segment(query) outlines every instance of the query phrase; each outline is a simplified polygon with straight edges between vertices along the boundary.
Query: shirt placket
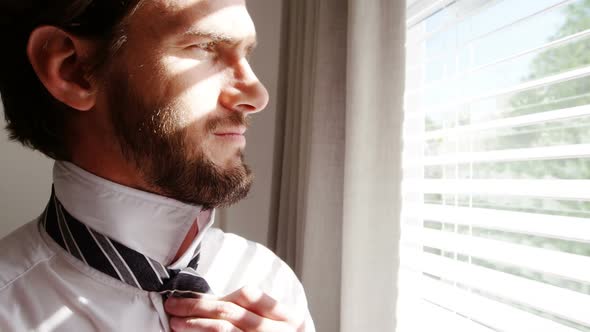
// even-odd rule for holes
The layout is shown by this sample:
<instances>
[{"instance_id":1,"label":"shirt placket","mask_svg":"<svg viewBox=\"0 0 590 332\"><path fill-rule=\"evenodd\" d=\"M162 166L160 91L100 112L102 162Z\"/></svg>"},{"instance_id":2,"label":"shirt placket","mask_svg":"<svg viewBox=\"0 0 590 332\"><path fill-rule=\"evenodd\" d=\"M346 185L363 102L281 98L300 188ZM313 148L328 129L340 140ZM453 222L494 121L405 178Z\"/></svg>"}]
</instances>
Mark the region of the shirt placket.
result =
<instances>
[{"instance_id":1,"label":"shirt placket","mask_svg":"<svg viewBox=\"0 0 590 332\"><path fill-rule=\"evenodd\" d=\"M154 308L158 314L160 323L161 325L161 331L167 332L171 332L168 316L165 311L164 308L163 302L162 295L156 292L150 292L149 295L151 302L154 307Z\"/></svg>"}]
</instances>

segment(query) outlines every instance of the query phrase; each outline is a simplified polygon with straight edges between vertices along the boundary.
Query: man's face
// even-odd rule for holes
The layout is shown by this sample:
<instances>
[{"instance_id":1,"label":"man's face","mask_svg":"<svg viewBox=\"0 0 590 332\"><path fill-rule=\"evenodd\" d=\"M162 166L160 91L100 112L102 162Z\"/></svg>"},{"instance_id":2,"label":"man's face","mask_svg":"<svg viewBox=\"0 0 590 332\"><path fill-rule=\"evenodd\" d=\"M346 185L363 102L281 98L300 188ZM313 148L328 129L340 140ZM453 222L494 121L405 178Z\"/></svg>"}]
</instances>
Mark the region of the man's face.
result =
<instances>
[{"instance_id":1,"label":"man's face","mask_svg":"<svg viewBox=\"0 0 590 332\"><path fill-rule=\"evenodd\" d=\"M147 0L129 20L125 45L108 67L97 100L97 106L107 110L111 118L115 134L127 160L134 164L146 182L160 193L179 200L211 207L228 205L244 197L248 192L252 179L251 172L243 162L244 136L250 114L262 110L268 102L268 93L250 68L247 57L256 43L255 30L243 0Z\"/></svg>"}]
</instances>

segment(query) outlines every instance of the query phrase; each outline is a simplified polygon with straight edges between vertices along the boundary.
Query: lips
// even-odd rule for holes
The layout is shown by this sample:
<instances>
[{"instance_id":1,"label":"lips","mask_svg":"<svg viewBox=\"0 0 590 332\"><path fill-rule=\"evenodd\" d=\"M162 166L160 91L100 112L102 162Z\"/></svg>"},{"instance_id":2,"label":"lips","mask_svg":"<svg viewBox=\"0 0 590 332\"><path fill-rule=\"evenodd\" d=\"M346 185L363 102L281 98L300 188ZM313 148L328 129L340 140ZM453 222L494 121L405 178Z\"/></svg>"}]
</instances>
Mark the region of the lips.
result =
<instances>
[{"instance_id":1,"label":"lips","mask_svg":"<svg viewBox=\"0 0 590 332\"><path fill-rule=\"evenodd\" d=\"M213 135L220 136L243 136L243 134L237 133L216 133Z\"/></svg>"},{"instance_id":2,"label":"lips","mask_svg":"<svg viewBox=\"0 0 590 332\"><path fill-rule=\"evenodd\" d=\"M243 136L245 133L247 129L246 127L238 127L234 128L230 128L218 130L214 132L214 135L219 136Z\"/></svg>"},{"instance_id":3,"label":"lips","mask_svg":"<svg viewBox=\"0 0 590 332\"><path fill-rule=\"evenodd\" d=\"M235 127L231 128L226 128L215 130L213 133L216 138L220 142L224 144L240 145L238 146L243 147L246 145L246 139L244 135L246 131L246 127Z\"/></svg>"}]
</instances>

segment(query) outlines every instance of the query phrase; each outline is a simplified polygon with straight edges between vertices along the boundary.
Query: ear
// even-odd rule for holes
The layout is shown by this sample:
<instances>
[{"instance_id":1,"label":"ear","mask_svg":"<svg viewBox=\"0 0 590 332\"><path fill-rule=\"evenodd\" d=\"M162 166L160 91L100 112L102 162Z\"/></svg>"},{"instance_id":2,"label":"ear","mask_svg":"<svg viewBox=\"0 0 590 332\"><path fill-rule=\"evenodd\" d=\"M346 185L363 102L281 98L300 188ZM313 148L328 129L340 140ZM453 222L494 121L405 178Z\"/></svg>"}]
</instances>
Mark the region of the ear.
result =
<instances>
[{"instance_id":1,"label":"ear","mask_svg":"<svg viewBox=\"0 0 590 332\"><path fill-rule=\"evenodd\" d=\"M93 52L91 52L94 45L92 42L78 38L58 28L50 26L42 26L35 29L30 35L27 47L27 54L34 70L42 83L51 94L58 100L74 109L81 111L87 111L93 108L95 104L95 88L88 72L87 60Z\"/></svg>"}]
</instances>

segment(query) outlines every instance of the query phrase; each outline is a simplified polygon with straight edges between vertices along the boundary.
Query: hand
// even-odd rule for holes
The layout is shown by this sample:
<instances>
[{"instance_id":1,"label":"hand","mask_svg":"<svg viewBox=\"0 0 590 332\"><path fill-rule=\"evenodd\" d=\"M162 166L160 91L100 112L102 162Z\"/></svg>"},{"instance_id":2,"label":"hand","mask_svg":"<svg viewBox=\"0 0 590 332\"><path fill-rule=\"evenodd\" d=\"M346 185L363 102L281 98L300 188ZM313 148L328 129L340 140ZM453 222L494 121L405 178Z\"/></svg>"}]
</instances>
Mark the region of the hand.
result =
<instances>
[{"instance_id":1,"label":"hand","mask_svg":"<svg viewBox=\"0 0 590 332\"><path fill-rule=\"evenodd\" d=\"M165 309L170 316L171 329L176 332L190 331L235 332L304 332L304 315L293 312L263 292L247 287L221 298L206 296L199 298L169 298L165 304Z\"/></svg>"}]
</instances>

